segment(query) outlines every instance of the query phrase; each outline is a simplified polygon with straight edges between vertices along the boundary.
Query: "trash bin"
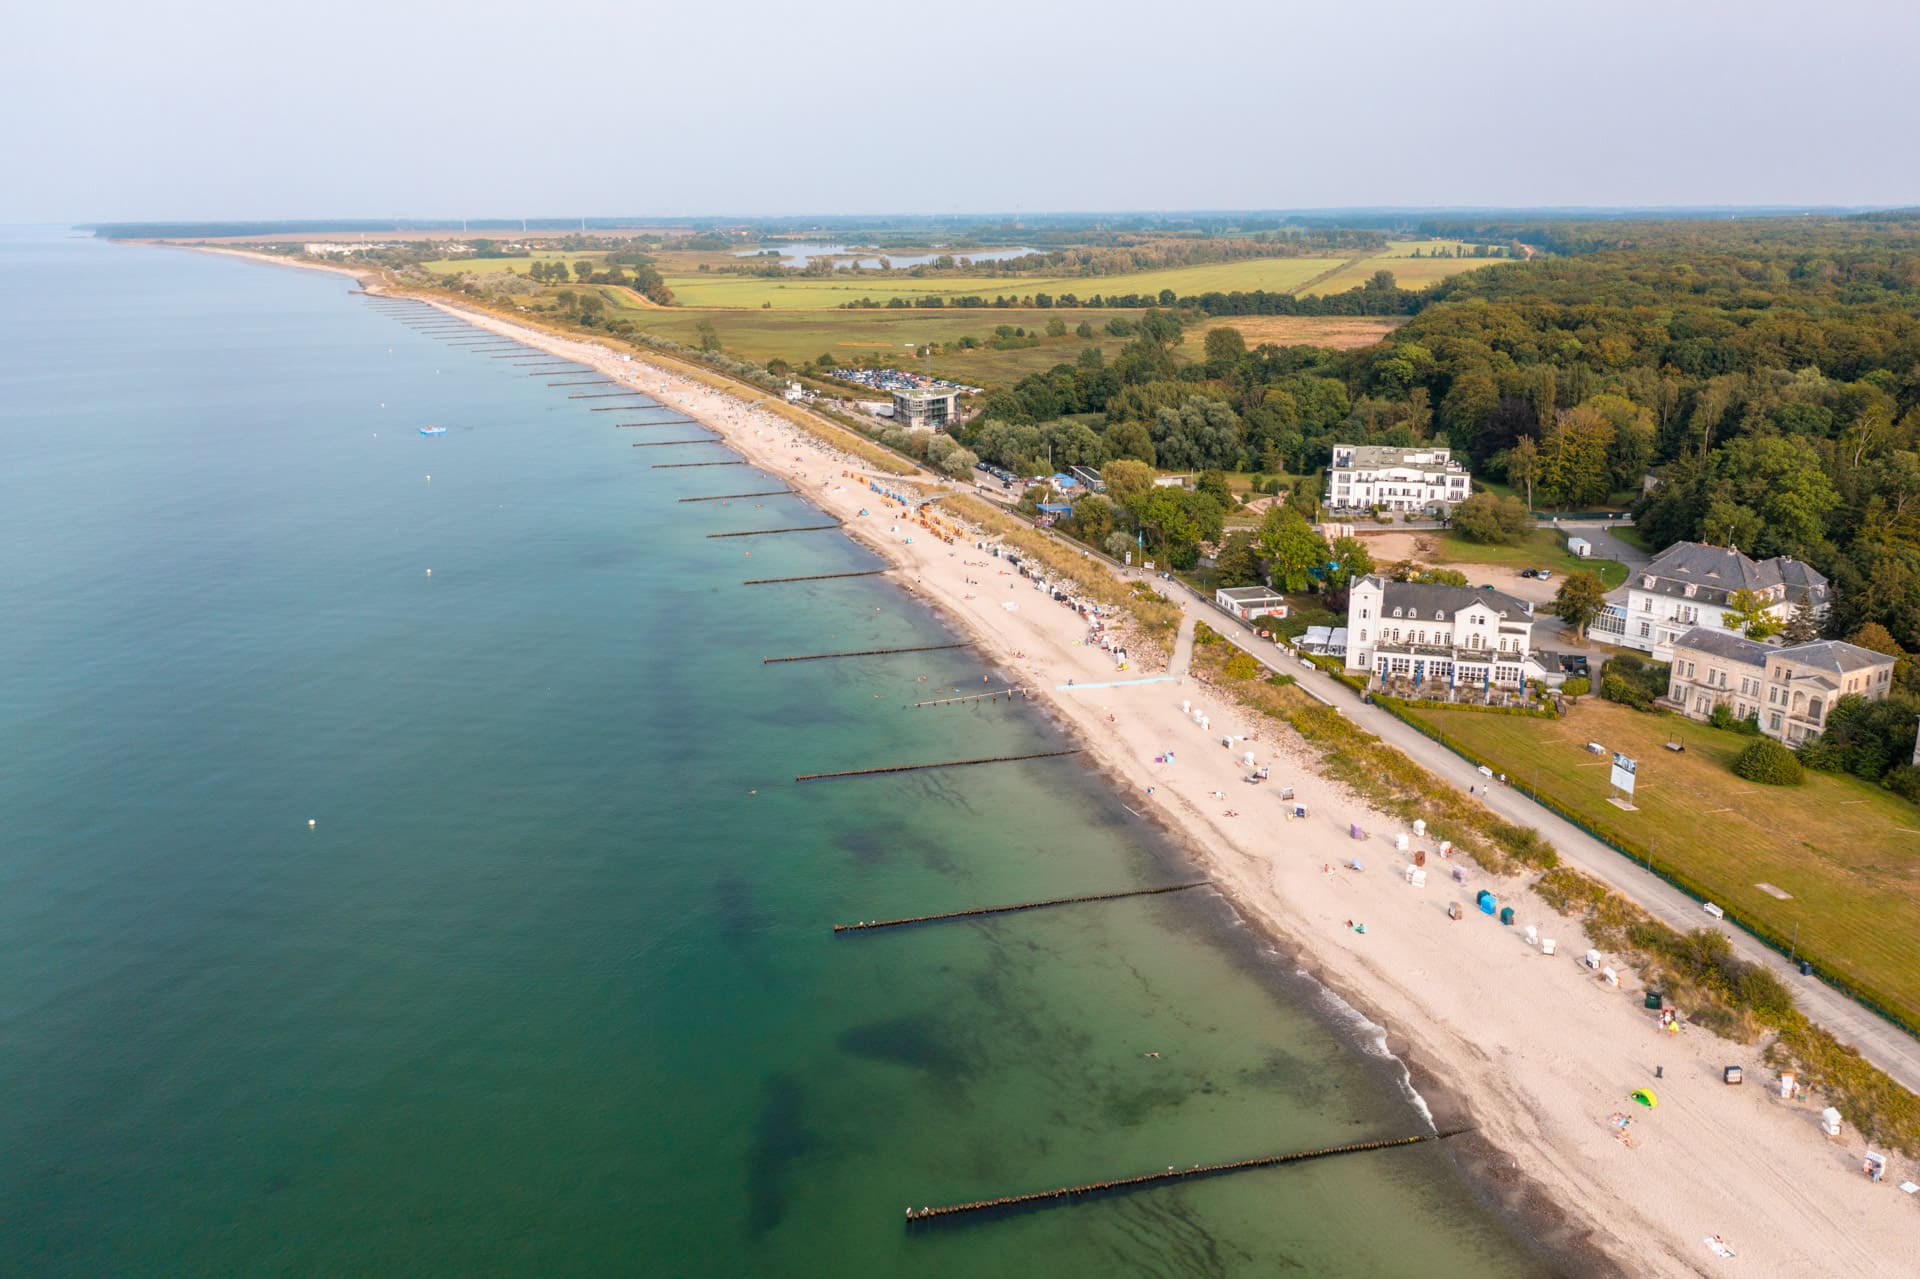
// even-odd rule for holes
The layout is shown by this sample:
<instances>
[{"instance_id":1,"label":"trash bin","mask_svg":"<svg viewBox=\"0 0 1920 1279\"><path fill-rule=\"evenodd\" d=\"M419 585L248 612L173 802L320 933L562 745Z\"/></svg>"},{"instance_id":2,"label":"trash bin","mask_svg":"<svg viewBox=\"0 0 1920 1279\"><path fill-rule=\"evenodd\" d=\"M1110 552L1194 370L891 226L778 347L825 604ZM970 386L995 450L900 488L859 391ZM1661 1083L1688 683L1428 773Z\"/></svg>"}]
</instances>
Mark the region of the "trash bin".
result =
<instances>
[{"instance_id":1,"label":"trash bin","mask_svg":"<svg viewBox=\"0 0 1920 1279\"><path fill-rule=\"evenodd\" d=\"M1514 908L1509 906L1501 909L1499 916L1500 924L1510 926L1514 923Z\"/></svg>"},{"instance_id":2,"label":"trash bin","mask_svg":"<svg viewBox=\"0 0 1920 1279\"><path fill-rule=\"evenodd\" d=\"M1804 976L1811 976L1813 971L1813 967L1810 961L1802 960L1798 964L1800 974Z\"/></svg>"},{"instance_id":3,"label":"trash bin","mask_svg":"<svg viewBox=\"0 0 1920 1279\"><path fill-rule=\"evenodd\" d=\"M1653 1010L1660 1010L1663 1005L1663 996L1658 992L1650 990L1645 992L1643 1003L1646 1009Z\"/></svg>"}]
</instances>

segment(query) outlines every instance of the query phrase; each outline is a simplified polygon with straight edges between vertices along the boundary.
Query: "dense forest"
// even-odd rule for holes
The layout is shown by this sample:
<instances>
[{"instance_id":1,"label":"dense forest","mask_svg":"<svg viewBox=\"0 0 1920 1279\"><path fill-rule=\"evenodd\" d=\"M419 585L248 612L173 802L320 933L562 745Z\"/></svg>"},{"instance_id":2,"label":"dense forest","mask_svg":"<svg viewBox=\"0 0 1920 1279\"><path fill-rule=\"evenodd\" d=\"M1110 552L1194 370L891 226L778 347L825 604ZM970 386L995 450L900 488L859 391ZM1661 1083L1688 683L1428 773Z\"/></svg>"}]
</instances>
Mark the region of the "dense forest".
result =
<instances>
[{"instance_id":1,"label":"dense forest","mask_svg":"<svg viewBox=\"0 0 1920 1279\"><path fill-rule=\"evenodd\" d=\"M1246 345L1234 330L1214 328L1190 360L1175 357L1194 321L1231 310L1194 301L1149 313L1128 346L1110 361L1090 346L1077 359L988 395L961 442L985 459L1023 472L1127 457L1165 467L1310 474L1324 466L1333 440L1390 444L1443 441L1469 456L1478 477L1505 482L1543 508L1628 500L1654 547L1689 538L1807 559L1835 581L1833 634L1878 622L1908 651L1920 649L1920 219L1898 215L1640 223L1436 226L1435 231L1536 244L1557 254L1461 274L1421 295L1417 313L1381 344L1353 352ZM1382 278L1372 290L1403 292Z\"/></svg>"}]
</instances>

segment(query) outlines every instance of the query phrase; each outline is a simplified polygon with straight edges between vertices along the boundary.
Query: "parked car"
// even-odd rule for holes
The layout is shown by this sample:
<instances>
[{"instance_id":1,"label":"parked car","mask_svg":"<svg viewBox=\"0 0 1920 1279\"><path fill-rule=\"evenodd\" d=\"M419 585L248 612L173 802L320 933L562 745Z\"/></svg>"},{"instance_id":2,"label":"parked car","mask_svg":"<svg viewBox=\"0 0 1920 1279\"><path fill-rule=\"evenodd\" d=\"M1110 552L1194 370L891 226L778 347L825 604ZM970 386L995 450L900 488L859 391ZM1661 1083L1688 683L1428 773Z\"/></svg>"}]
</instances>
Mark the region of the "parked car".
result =
<instances>
[{"instance_id":1,"label":"parked car","mask_svg":"<svg viewBox=\"0 0 1920 1279\"><path fill-rule=\"evenodd\" d=\"M1537 570L1530 568L1526 568L1519 571L1519 576L1524 579L1531 579L1536 576Z\"/></svg>"},{"instance_id":2,"label":"parked car","mask_svg":"<svg viewBox=\"0 0 1920 1279\"><path fill-rule=\"evenodd\" d=\"M1551 570L1540 569L1536 571L1535 576L1538 580L1545 581L1550 579L1553 575Z\"/></svg>"}]
</instances>

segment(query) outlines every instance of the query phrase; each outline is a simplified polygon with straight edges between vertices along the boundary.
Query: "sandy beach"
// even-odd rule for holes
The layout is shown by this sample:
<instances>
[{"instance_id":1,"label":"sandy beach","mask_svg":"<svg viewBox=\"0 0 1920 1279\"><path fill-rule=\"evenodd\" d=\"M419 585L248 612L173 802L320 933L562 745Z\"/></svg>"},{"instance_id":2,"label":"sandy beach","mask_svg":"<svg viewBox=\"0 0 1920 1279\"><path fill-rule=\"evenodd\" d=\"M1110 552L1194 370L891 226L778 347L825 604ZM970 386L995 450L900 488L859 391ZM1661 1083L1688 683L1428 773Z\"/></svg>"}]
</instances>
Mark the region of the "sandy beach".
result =
<instances>
[{"instance_id":1,"label":"sandy beach","mask_svg":"<svg viewBox=\"0 0 1920 1279\"><path fill-rule=\"evenodd\" d=\"M1184 671L1189 621L1171 668L1116 671L1112 655L1086 642L1086 621L967 540L949 546L875 498L857 460L836 453L783 418L632 354L435 302L477 325L593 366L720 431L742 456L791 483L897 568L894 579L950 616L1008 679L1042 696L1132 796L1128 805L1172 832L1282 951L1374 1021L1440 1120L1478 1126L1456 1151L1485 1189L1538 1228L1555 1230L1563 1255L1591 1257L1578 1274L1910 1275L1910 1241L1920 1237L1920 1199L1896 1188L1920 1171L1897 1157L1880 1185L1861 1175L1862 1139L1849 1128L1833 1141L1819 1133L1819 1101L1782 1101L1756 1050L1691 1028L1669 1035L1643 1006L1636 974L1622 968L1616 987L1579 962L1589 945L1582 932L1512 880L1440 857L1432 841L1412 840L1428 853L1426 886L1410 886L1394 838L1412 833L1313 772L1310 752L1286 730L1260 723ZM1505 928L1472 908L1483 887L1516 910L1515 926ZM1553 956L1523 940L1528 924L1558 943ZM1265 785L1247 784L1246 752L1272 773ZM1638 1087L1658 1093L1655 1110L1628 1100ZM1721 1082L1727 1065L1745 1066L1742 1087ZM1453 900L1468 908L1463 921L1447 917Z\"/></svg>"}]
</instances>

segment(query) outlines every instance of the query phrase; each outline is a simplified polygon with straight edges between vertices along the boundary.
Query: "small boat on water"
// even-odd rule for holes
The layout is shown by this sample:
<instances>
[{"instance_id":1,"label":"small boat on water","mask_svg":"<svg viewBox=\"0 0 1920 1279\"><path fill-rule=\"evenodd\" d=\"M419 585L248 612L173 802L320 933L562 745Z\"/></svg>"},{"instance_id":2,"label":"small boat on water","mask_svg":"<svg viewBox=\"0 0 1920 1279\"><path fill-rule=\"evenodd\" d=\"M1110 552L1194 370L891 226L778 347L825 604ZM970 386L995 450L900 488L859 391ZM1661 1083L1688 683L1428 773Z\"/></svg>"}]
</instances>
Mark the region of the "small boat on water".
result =
<instances>
[{"instance_id":1,"label":"small boat on water","mask_svg":"<svg viewBox=\"0 0 1920 1279\"><path fill-rule=\"evenodd\" d=\"M433 436L444 435L448 429L442 426L428 425L420 428L418 432L424 436Z\"/></svg>"}]
</instances>

